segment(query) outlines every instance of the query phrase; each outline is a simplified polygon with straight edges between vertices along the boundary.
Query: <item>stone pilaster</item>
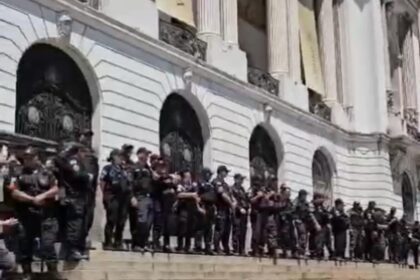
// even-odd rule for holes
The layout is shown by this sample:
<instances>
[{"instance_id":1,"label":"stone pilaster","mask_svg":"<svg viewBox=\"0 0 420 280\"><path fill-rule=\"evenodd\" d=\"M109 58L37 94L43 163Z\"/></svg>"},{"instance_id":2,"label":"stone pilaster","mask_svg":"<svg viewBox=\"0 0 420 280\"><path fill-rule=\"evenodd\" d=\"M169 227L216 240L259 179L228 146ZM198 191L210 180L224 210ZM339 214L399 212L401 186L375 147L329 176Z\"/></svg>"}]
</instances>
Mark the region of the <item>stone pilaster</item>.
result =
<instances>
[{"instance_id":1,"label":"stone pilaster","mask_svg":"<svg viewBox=\"0 0 420 280\"><path fill-rule=\"evenodd\" d=\"M288 15L287 10L289 1L285 0L267 0L267 32L268 54L268 70L271 75L279 80L283 76L289 73L289 56L288 33Z\"/></svg>"},{"instance_id":2,"label":"stone pilaster","mask_svg":"<svg viewBox=\"0 0 420 280\"><path fill-rule=\"evenodd\" d=\"M333 4L331 0L318 0L320 1L315 1L317 6L316 10L318 13L318 24L320 48L322 63L323 74L325 86L325 101L330 104L337 102L337 81L336 58L335 36L334 23L334 19Z\"/></svg>"},{"instance_id":3,"label":"stone pilaster","mask_svg":"<svg viewBox=\"0 0 420 280\"><path fill-rule=\"evenodd\" d=\"M410 109L417 108L417 99L416 97L417 93L416 88L415 65L413 34L413 30L412 26L407 26L407 32L404 41L402 51L402 59L403 57L402 63L403 83L404 109ZM411 24L411 22L407 22L407 24Z\"/></svg>"},{"instance_id":4,"label":"stone pilaster","mask_svg":"<svg viewBox=\"0 0 420 280\"><path fill-rule=\"evenodd\" d=\"M220 0L214 0L210 1L208 0L197 0L197 22L198 36L200 37L214 36L220 36Z\"/></svg>"},{"instance_id":5,"label":"stone pilaster","mask_svg":"<svg viewBox=\"0 0 420 280\"><path fill-rule=\"evenodd\" d=\"M237 0L221 0L222 16L222 30L223 40L227 43L232 46L238 46L238 5Z\"/></svg>"}]
</instances>

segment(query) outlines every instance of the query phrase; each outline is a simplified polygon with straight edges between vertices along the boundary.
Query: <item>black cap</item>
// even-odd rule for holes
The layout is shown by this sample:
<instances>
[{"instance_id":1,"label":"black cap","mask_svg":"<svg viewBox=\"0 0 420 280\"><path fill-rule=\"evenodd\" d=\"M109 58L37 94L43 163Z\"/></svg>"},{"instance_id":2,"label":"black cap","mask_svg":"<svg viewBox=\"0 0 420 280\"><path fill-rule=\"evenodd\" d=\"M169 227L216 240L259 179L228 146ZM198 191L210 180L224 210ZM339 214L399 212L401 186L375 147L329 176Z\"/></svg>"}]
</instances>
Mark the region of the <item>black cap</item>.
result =
<instances>
[{"instance_id":1,"label":"black cap","mask_svg":"<svg viewBox=\"0 0 420 280\"><path fill-rule=\"evenodd\" d=\"M217 173L224 172L228 173L231 171L224 165L220 165L219 167L218 165L217 172Z\"/></svg>"},{"instance_id":2,"label":"black cap","mask_svg":"<svg viewBox=\"0 0 420 280\"><path fill-rule=\"evenodd\" d=\"M141 154L142 153L147 154L151 154L151 150L150 152L147 148L143 147L141 147L137 150L137 154Z\"/></svg>"},{"instance_id":3,"label":"black cap","mask_svg":"<svg viewBox=\"0 0 420 280\"><path fill-rule=\"evenodd\" d=\"M246 178L246 177L239 173L238 173L234 175L234 178L235 180L242 179L242 180Z\"/></svg>"},{"instance_id":4,"label":"black cap","mask_svg":"<svg viewBox=\"0 0 420 280\"><path fill-rule=\"evenodd\" d=\"M298 196L299 194L299 196L303 195L307 195L308 193L306 190L303 189L299 190Z\"/></svg>"},{"instance_id":5,"label":"black cap","mask_svg":"<svg viewBox=\"0 0 420 280\"><path fill-rule=\"evenodd\" d=\"M92 130L90 129L85 129L82 131L82 135L92 137L94 134Z\"/></svg>"},{"instance_id":6,"label":"black cap","mask_svg":"<svg viewBox=\"0 0 420 280\"><path fill-rule=\"evenodd\" d=\"M109 161L109 162L113 160L113 157L121 155L121 150L117 149L113 149L110 153L108 158L107 161Z\"/></svg>"},{"instance_id":7,"label":"black cap","mask_svg":"<svg viewBox=\"0 0 420 280\"><path fill-rule=\"evenodd\" d=\"M37 151L32 147L27 147L24 152L24 154L23 152L24 156L35 156L37 155Z\"/></svg>"},{"instance_id":8,"label":"black cap","mask_svg":"<svg viewBox=\"0 0 420 280\"><path fill-rule=\"evenodd\" d=\"M125 152L128 152L133 150L134 148L134 146L130 144L124 144L123 146L122 144L121 150Z\"/></svg>"},{"instance_id":9,"label":"black cap","mask_svg":"<svg viewBox=\"0 0 420 280\"><path fill-rule=\"evenodd\" d=\"M335 200L335 205L340 205L344 204L343 200L339 198Z\"/></svg>"},{"instance_id":10,"label":"black cap","mask_svg":"<svg viewBox=\"0 0 420 280\"><path fill-rule=\"evenodd\" d=\"M202 175L212 175L213 173L210 168L203 168L201 172Z\"/></svg>"}]
</instances>

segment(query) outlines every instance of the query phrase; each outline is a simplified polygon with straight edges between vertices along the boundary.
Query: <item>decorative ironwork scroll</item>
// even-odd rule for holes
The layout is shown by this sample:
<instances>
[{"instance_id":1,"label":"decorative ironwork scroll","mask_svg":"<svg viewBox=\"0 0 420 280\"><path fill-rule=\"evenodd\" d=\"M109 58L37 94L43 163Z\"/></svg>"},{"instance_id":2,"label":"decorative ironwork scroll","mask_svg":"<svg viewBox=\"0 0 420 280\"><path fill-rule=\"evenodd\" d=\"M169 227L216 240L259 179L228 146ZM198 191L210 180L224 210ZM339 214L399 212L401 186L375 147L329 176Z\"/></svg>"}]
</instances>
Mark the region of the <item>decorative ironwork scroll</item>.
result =
<instances>
[{"instance_id":1,"label":"decorative ironwork scroll","mask_svg":"<svg viewBox=\"0 0 420 280\"><path fill-rule=\"evenodd\" d=\"M207 43L197 38L194 33L174 23L170 23L162 20L160 20L159 27L159 39L191 55L204 61L206 60Z\"/></svg>"},{"instance_id":2,"label":"decorative ironwork scroll","mask_svg":"<svg viewBox=\"0 0 420 280\"><path fill-rule=\"evenodd\" d=\"M278 165L278 161L276 153L275 145L265 129L261 126L257 126L254 130L251 137L250 142L250 172L251 177L258 176L265 180L271 175L277 176Z\"/></svg>"},{"instance_id":3,"label":"decorative ironwork scroll","mask_svg":"<svg viewBox=\"0 0 420 280\"><path fill-rule=\"evenodd\" d=\"M263 71L256 68L248 67L248 82L254 85L267 91L271 94L277 96L279 92L279 81L271 76L269 73Z\"/></svg>"},{"instance_id":4,"label":"decorative ironwork scroll","mask_svg":"<svg viewBox=\"0 0 420 280\"><path fill-rule=\"evenodd\" d=\"M160 146L161 154L166 158L169 163L170 168L170 172L174 172L184 170L190 170L194 178L198 178L201 171L203 162L202 158L203 154L203 138L201 132L201 127L197 115L193 109L184 98L176 94L171 94L166 100L161 110L160 123L160 137L161 141Z\"/></svg>"},{"instance_id":5,"label":"decorative ironwork scroll","mask_svg":"<svg viewBox=\"0 0 420 280\"><path fill-rule=\"evenodd\" d=\"M415 140L420 141L420 134L418 131L418 114L416 110L417 109L407 109L405 110L404 111L404 118L406 122L407 134L414 138Z\"/></svg>"},{"instance_id":6,"label":"decorative ironwork scroll","mask_svg":"<svg viewBox=\"0 0 420 280\"><path fill-rule=\"evenodd\" d=\"M85 79L81 71L72 59L60 50L49 45L41 44L36 44L26 51L19 64L17 86L16 131L17 133L49 140L60 141L73 140L76 132L82 130L91 128L92 104L89 90Z\"/></svg>"},{"instance_id":7,"label":"decorative ironwork scroll","mask_svg":"<svg viewBox=\"0 0 420 280\"><path fill-rule=\"evenodd\" d=\"M310 112L328 121L331 121L331 108L326 105L323 101L319 101L315 102L310 102Z\"/></svg>"}]
</instances>

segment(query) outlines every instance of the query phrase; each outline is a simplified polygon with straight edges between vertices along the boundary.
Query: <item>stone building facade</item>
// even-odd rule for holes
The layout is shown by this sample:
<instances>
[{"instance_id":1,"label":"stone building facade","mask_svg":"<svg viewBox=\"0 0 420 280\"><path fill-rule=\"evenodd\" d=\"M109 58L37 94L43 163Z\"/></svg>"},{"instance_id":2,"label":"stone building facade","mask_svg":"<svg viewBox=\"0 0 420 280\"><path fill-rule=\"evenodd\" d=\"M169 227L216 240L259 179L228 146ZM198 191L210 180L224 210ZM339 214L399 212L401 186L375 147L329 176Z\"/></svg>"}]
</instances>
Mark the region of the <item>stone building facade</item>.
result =
<instances>
[{"instance_id":1,"label":"stone building facade","mask_svg":"<svg viewBox=\"0 0 420 280\"><path fill-rule=\"evenodd\" d=\"M414 219L419 217L418 189L420 177L420 141L417 115L420 107L419 3L413 0L384 1L374 0L138 0L0 0L0 130L57 141L69 138L76 129L91 127L95 133L93 145L104 164L109 151L126 143L145 147L171 158L173 168L188 167L196 172L206 165L213 169L222 164L245 175L275 173L296 192L300 189L324 191L333 199L341 196L349 206L355 199L365 204L375 199L382 208L394 206Z\"/></svg>"}]
</instances>

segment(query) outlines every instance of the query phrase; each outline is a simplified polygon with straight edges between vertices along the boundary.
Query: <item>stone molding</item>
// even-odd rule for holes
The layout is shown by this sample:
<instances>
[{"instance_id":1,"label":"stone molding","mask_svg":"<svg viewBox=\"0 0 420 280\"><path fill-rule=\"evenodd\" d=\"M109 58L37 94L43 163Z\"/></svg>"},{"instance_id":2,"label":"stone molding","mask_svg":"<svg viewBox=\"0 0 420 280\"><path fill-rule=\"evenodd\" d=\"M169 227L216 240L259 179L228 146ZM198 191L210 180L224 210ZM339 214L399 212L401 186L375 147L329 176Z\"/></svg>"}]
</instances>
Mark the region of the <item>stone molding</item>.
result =
<instances>
[{"instance_id":1,"label":"stone molding","mask_svg":"<svg viewBox=\"0 0 420 280\"><path fill-rule=\"evenodd\" d=\"M209 65L201 63L185 56L184 52L173 47L163 44L158 40L125 25L120 22L93 9L86 9L86 5L73 0L32 0L43 6L58 12L66 9L74 20L91 26L95 29L135 47L139 48L171 63L177 64L180 67L185 68L190 67L194 72L199 77L211 80L216 84L222 85L227 89L235 92L243 98L248 98L256 102L263 104L270 104L278 115L293 119L299 119L302 125L302 129L310 129L321 130L326 137L334 136L336 138L338 137L345 141L355 143L355 142L376 144L379 139L390 139L387 135L381 132L366 133L352 132L344 129L320 118L287 102L269 94L265 91L257 88L241 80L231 76Z\"/></svg>"}]
</instances>

